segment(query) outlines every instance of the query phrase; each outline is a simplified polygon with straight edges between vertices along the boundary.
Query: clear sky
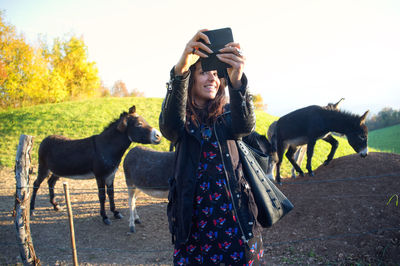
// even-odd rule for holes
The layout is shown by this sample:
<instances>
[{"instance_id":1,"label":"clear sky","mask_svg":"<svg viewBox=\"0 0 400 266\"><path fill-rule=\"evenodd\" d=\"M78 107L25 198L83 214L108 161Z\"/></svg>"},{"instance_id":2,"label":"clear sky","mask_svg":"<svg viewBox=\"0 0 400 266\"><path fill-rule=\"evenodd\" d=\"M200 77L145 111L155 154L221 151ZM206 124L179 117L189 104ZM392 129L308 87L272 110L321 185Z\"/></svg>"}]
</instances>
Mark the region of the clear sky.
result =
<instances>
[{"instance_id":1,"label":"clear sky","mask_svg":"<svg viewBox=\"0 0 400 266\"><path fill-rule=\"evenodd\" d=\"M186 43L201 28L213 29L227 27L232 28L235 41L239 42L247 59L245 71L249 79L250 90L255 94L261 94L270 114L280 116L299 108L313 104L323 105L345 98L342 108L353 113L361 114L368 109L374 114L386 106L400 110L400 0L291 0L229 1L207 0L199 1L177 0L110 0L0 0L0 9L5 11L6 20L17 28L18 32L24 34L32 44L41 33L50 41L57 37L63 38L72 33L83 37L88 49L90 60L97 63L101 79L110 88L117 79L125 82L129 90L137 89L144 92L147 97L164 97L170 69L178 60Z\"/></svg>"}]
</instances>

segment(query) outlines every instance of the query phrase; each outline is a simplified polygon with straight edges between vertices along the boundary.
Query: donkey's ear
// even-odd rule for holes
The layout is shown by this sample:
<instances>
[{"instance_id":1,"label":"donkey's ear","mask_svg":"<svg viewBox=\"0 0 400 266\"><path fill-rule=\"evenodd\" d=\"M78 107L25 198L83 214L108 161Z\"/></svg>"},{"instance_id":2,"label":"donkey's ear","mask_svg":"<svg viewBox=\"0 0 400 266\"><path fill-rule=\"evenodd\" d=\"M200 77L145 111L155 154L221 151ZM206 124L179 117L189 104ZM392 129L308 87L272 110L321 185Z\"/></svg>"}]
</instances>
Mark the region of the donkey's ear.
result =
<instances>
[{"instance_id":1,"label":"donkey's ear","mask_svg":"<svg viewBox=\"0 0 400 266\"><path fill-rule=\"evenodd\" d=\"M365 123L367 116L369 112L369 110L367 110L360 118L360 125Z\"/></svg>"},{"instance_id":2,"label":"donkey's ear","mask_svg":"<svg viewBox=\"0 0 400 266\"><path fill-rule=\"evenodd\" d=\"M339 109L340 102L341 103L344 99L345 98L341 98L337 103L332 106L336 109Z\"/></svg>"},{"instance_id":3,"label":"donkey's ear","mask_svg":"<svg viewBox=\"0 0 400 266\"><path fill-rule=\"evenodd\" d=\"M129 114L135 113L136 112L136 108L134 104L133 106L129 108Z\"/></svg>"},{"instance_id":4,"label":"donkey's ear","mask_svg":"<svg viewBox=\"0 0 400 266\"><path fill-rule=\"evenodd\" d=\"M127 127L127 116L125 116L121 118L118 124L117 129L117 130L121 132L125 132Z\"/></svg>"}]
</instances>

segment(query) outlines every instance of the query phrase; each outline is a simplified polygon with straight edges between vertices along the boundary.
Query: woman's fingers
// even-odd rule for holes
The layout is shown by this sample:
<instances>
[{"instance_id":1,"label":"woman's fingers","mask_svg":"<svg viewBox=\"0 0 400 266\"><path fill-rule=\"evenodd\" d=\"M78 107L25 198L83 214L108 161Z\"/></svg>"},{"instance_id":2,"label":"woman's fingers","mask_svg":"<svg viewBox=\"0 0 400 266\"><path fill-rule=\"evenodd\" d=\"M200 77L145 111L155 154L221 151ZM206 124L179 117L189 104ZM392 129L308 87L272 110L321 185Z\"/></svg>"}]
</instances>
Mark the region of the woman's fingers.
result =
<instances>
[{"instance_id":1,"label":"woman's fingers","mask_svg":"<svg viewBox=\"0 0 400 266\"><path fill-rule=\"evenodd\" d=\"M192 51L191 51L193 54L194 48L197 52L195 53L198 55L205 55L201 57L205 57L204 56L208 57L207 55L198 50L201 49L206 52L210 54L214 52L208 47L204 43L197 41L198 42L193 42L192 47Z\"/></svg>"},{"instance_id":2,"label":"woman's fingers","mask_svg":"<svg viewBox=\"0 0 400 266\"><path fill-rule=\"evenodd\" d=\"M207 44L211 44L211 43L207 35L202 32L209 31L206 29L201 29L203 30L199 30L196 34L192 39L192 40L197 41L200 39L203 39Z\"/></svg>"},{"instance_id":3,"label":"woman's fingers","mask_svg":"<svg viewBox=\"0 0 400 266\"><path fill-rule=\"evenodd\" d=\"M175 75L181 75L185 73L189 70L190 66L197 62L199 57L206 58L209 56L205 53L214 53L205 43L211 44L207 35L202 32L207 31L207 29L202 29L197 32L187 44L181 57L178 62L175 66ZM201 48L204 52L200 51Z\"/></svg>"},{"instance_id":4,"label":"woman's fingers","mask_svg":"<svg viewBox=\"0 0 400 266\"><path fill-rule=\"evenodd\" d=\"M230 65L234 68L239 68L244 66L241 65L244 65L246 59L244 58L246 57L240 56L240 57L232 53L224 53L222 54L217 54L218 59L221 61L226 63Z\"/></svg>"},{"instance_id":5,"label":"woman's fingers","mask_svg":"<svg viewBox=\"0 0 400 266\"><path fill-rule=\"evenodd\" d=\"M241 49L240 48L240 44L238 43L228 43L225 47L219 50L219 52L224 53L231 53L237 55L235 56L243 57L243 53Z\"/></svg>"}]
</instances>

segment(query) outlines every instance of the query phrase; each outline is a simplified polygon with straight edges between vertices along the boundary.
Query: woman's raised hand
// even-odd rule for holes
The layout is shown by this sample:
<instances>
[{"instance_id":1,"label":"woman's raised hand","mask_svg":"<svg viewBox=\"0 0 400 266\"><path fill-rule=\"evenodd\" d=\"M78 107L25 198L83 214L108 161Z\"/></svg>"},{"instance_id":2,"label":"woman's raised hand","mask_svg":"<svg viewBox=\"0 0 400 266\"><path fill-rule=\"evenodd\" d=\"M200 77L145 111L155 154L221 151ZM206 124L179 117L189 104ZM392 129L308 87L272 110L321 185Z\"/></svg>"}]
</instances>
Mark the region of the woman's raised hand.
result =
<instances>
[{"instance_id":1,"label":"woman's raised hand","mask_svg":"<svg viewBox=\"0 0 400 266\"><path fill-rule=\"evenodd\" d=\"M210 44L210 40L209 40L208 36L202 33L208 29L203 29L198 31L188 43L187 43L182 55L178 62L175 66L175 75L183 75L189 70L190 66L197 62L199 57L206 58L209 56L203 53L198 49L200 48L208 53L213 53L213 51L202 42L199 40L203 40L205 43Z\"/></svg>"},{"instance_id":2,"label":"woman's raised hand","mask_svg":"<svg viewBox=\"0 0 400 266\"><path fill-rule=\"evenodd\" d=\"M240 48L240 44L238 43L232 42L225 45L225 47L219 50L220 54L216 54L219 60L228 64L233 67L227 69L228 75L233 87L236 88L240 88L242 85L241 79L243 74L246 58L244 57Z\"/></svg>"}]
</instances>

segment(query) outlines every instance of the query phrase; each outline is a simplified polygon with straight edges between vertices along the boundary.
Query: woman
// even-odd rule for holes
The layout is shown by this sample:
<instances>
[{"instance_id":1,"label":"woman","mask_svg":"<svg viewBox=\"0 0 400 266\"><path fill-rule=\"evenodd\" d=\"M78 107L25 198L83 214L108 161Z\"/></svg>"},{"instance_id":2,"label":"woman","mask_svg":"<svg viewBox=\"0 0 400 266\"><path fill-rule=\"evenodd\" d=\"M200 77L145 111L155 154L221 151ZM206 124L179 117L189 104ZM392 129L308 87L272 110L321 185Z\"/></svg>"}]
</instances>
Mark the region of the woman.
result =
<instances>
[{"instance_id":1,"label":"woman","mask_svg":"<svg viewBox=\"0 0 400 266\"><path fill-rule=\"evenodd\" d=\"M213 53L202 41L211 43L201 29L187 44L181 57L172 70L167 95L163 103L160 118L160 128L164 136L176 145L176 156L174 176L170 180L168 216L174 247L174 265L216 264L235 265L258 265L263 254L260 227L256 219L257 209L249 186L244 177L235 140L250 134L255 126L255 118L251 96L247 90L247 80L243 72L245 61L238 43L228 43L217 56L219 60L230 65L225 74L215 71L202 72L201 59L208 57L198 49ZM228 106L225 94L226 83L229 89L230 104ZM226 78L218 78L223 74Z\"/></svg>"}]
</instances>

